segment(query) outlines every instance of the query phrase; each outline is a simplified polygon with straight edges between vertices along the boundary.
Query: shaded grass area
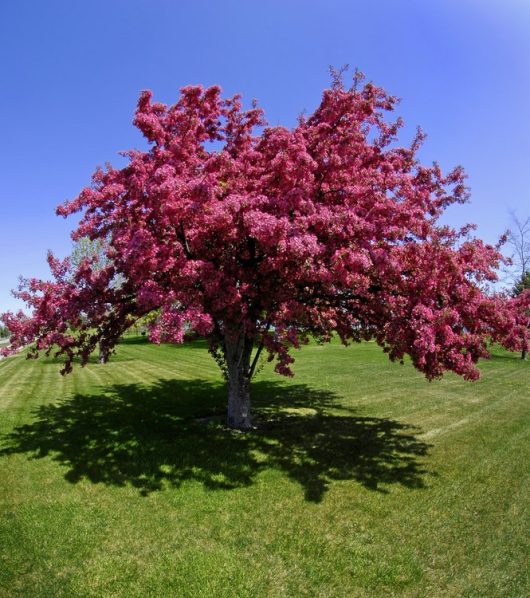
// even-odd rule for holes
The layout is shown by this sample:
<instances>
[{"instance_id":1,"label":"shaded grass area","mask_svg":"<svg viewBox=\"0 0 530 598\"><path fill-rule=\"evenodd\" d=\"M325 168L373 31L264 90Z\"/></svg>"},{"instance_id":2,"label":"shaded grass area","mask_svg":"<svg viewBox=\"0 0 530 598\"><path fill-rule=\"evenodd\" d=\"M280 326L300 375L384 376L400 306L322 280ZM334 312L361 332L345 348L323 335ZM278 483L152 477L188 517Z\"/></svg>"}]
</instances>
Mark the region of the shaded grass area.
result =
<instances>
[{"instance_id":1,"label":"shaded grass area","mask_svg":"<svg viewBox=\"0 0 530 598\"><path fill-rule=\"evenodd\" d=\"M305 347L298 356L295 380L282 380L265 368L252 389L257 429L245 435L224 429L225 392L215 365L200 341L177 347L148 345L142 337L125 339L109 365L92 364L63 379L53 359L27 363L20 355L0 363L0 596L212 596L523 596L528 594L529 401L530 367L500 350L483 367L483 379L472 385L452 376L430 385L412 368L389 363L376 346L368 342L346 349L337 344Z\"/></svg>"},{"instance_id":2,"label":"shaded grass area","mask_svg":"<svg viewBox=\"0 0 530 598\"><path fill-rule=\"evenodd\" d=\"M427 445L411 433L412 426L387 419L355 416L343 408L338 415L326 413L325 407L333 403L334 396L331 392L312 390L304 385L291 386L281 391L281 386L272 382L258 382L253 389L257 405L256 412L257 430L244 434L229 431L217 421L202 421L198 417L222 412L224 393L217 385L197 380L169 380L146 387L134 384L115 385L95 395L77 394L67 400L37 408L34 422L18 427L6 437L5 448L0 450L0 456L24 453L36 458L51 457L67 467L66 480L77 483L81 478L121 486L130 483L144 494L162 488L167 484L177 488L186 480L200 481L207 489L230 489L252 484L261 472L270 468L278 469L300 484L307 500L320 502L331 480L355 480L372 490L382 490L382 485L400 483L408 487L423 487L422 470L415 457L426 454ZM288 412L280 409L285 404L289 405Z\"/></svg>"}]
</instances>

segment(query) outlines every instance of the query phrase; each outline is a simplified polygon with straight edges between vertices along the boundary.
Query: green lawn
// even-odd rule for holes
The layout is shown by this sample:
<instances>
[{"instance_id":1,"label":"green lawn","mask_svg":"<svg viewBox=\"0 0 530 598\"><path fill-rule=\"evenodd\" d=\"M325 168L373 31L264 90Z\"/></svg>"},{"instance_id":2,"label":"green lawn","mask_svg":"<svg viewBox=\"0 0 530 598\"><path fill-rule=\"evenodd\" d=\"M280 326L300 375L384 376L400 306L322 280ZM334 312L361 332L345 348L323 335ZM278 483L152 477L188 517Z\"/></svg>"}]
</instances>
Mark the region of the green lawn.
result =
<instances>
[{"instance_id":1,"label":"green lawn","mask_svg":"<svg viewBox=\"0 0 530 598\"><path fill-rule=\"evenodd\" d=\"M0 596L58 596L321 597L392 596L529 597L530 397L530 364L500 350L483 367L482 380L471 384L452 375L431 384L408 365L392 364L372 342L345 348L338 344L304 347L297 357L294 380L282 379L265 367L254 384L253 398L258 430L247 434L226 431L214 416L224 414L224 390L215 364L200 342L178 347L149 345L138 337L123 341L115 358L106 365L91 364L63 378L53 360L27 361L20 355L0 362Z\"/></svg>"}]
</instances>

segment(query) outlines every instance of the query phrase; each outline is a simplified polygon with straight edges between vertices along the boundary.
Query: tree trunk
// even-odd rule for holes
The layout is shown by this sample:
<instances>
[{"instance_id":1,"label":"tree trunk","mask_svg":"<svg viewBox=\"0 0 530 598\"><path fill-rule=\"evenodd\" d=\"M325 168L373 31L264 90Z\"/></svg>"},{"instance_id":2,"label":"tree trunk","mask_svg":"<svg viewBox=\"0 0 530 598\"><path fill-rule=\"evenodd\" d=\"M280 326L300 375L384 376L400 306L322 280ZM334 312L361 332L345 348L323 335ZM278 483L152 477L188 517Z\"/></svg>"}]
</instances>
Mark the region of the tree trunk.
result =
<instances>
[{"instance_id":1,"label":"tree trunk","mask_svg":"<svg viewBox=\"0 0 530 598\"><path fill-rule=\"evenodd\" d=\"M523 349L521 353L521 359L524 360L526 359L527 354L527 350L525 349Z\"/></svg>"},{"instance_id":2,"label":"tree trunk","mask_svg":"<svg viewBox=\"0 0 530 598\"><path fill-rule=\"evenodd\" d=\"M99 349L99 353L98 360L99 364L103 364L107 363L108 359L108 353L102 345L101 341L98 345Z\"/></svg>"},{"instance_id":3,"label":"tree trunk","mask_svg":"<svg viewBox=\"0 0 530 598\"><path fill-rule=\"evenodd\" d=\"M250 378L249 374L250 364L250 359L253 343L242 334L236 339L233 340L225 339L225 354L227 366L228 378L228 403L227 424L229 428L241 430L249 430L252 428L250 408L251 410L250 397Z\"/></svg>"}]
</instances>

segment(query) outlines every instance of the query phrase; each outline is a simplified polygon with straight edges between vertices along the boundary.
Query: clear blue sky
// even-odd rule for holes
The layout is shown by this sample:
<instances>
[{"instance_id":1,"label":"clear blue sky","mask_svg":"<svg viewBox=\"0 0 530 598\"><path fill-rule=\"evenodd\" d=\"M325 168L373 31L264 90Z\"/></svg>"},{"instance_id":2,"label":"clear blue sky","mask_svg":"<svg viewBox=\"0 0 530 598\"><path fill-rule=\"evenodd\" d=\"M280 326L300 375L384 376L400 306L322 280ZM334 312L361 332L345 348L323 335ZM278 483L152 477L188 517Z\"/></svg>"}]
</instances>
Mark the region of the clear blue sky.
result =
<instances>
[{"instance_id":1,"label":"clear blue sky","mask_svg":"<svg viewBox=\"0 0 530 598\"><path fill-rule=\"evenodd\" d=\"M242 92L249 101L254 96L265 109L270 123L292 125L300 111L314 109L329 81L328 66L348 63L364 71L367 77L403 99L399 111L406 121L405 143L418 123L429 135L421 156L429 162L436 158L446 168L461 163L468 172L473 195L471 205L452 208L446 219L455 226L473 221L479 225L478 234L493 243L510 223L509 209L530 214L530 3L526 0L386 0L367 2L328 0L237 1L95 0L88 2L20 0L0 4L1 87L0 102L1 135L0 238L0 311L19 306L10 295L19 275L48 277L45 253L49 247L60 256L70 252L69 232L75 223L54 216L54 206L74 196L88 182L95 166L109 161L120 165L118 151L144 145L140 136L130 123L140 89L151 88L157 100L172 103L180 87L189 83L220 84L227 93Z\"/></svg>"}]
</instances>

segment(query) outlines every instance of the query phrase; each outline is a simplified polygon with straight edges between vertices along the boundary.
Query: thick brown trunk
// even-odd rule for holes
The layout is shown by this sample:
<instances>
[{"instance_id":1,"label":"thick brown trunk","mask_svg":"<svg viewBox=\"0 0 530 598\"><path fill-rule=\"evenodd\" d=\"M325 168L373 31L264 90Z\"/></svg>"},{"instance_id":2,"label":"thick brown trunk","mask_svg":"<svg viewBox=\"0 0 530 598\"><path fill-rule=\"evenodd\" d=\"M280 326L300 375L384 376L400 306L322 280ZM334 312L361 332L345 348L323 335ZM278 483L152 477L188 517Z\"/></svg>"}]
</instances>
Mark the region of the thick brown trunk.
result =
<instances>
[{"instance_id":1,"label":"thick brown trunk","mask_svg":"<svg viewBox=\"0 0 530 598\"><path fill-rule=\"evenodd\" d=\"M527 356L527 352L526 349L523 349L521 353L521 359L524 360L525 360Z\"/></svg>"},{"instance_id":2,"label":"thick brown trunk","mask_svg":"<svg viewBox=\"0 0 530 598\"><path fill-rule=\"evenodd\" d=\"M231 340L225 340L225 354L227 366L228 378L228 402L227 425L231 428L241 430L248 430L252 428L251 415L250 392L250 378L249 374L250 364L250 359L253 343L242 334L239 338Z\"/></svg>"}]
</instances>

